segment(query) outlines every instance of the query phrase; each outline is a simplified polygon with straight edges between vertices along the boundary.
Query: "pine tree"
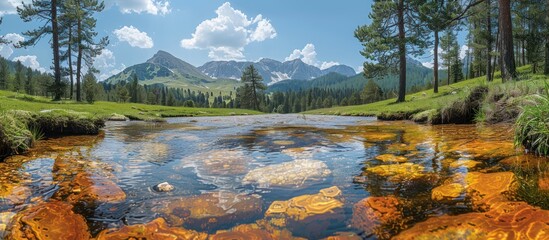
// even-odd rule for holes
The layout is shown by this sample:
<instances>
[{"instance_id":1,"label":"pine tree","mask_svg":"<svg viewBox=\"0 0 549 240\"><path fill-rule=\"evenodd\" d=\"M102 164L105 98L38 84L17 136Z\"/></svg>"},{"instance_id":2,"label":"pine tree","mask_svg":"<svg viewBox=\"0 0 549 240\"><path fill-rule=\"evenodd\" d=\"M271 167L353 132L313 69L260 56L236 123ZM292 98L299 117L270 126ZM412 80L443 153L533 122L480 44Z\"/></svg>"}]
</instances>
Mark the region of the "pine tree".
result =
<instances>
[{"instance_id":1,"label":"pine tree","mask_svg":"<svg viewBox=\"0 0 549 240\"><path fill-rule=\"evenodd\" d=\"M77 48L76 73L76 100L81 102L81 75L83 60L89 68L93 66L93 61L96 56L100 55L102 51L108 44L108 38L105 37L96 42L94 38L99 34L95 30L96 24L96 20L93 16L94 13L101 12L104 8L104 2L99 3L98 0L67 0L65 3L65 8L69 19L73 20L76 24L76 30L74 38L74 42Z\"/></svg>"},{"instance_id":2,"label":"pine tree","mask_svg":"<svg viewBox=\"0 0 549 240\"><path fill-rule=\"evenodd\" d=\"M0 58L0 89L4 90L8 89L9 83L9 72L7 60L1 57Z\"/></svg>"},{"instance_id":3,"label":"pine tree","mask_svg":"<svg viewBox=\"0 0 549 240\"><path fill-rule=\"evenodd\" d=\"M499 0L499 25L501 54L500 55L500 64L502 76L503 81L514 80L516 77L516 70L514 50L513 39L512 23L511 16L511 5L510 0Z\"/></svg>"},{"instance_id":4,"label":"pine tree","mask_svg":"<svg viewBox=\"0 0 549 240\"><path fill-rule=\"evenodd\" d=\"M15 78L13 86L13 91L18 92L23 92L25 86L24 81L24 71L23 73L24 67L20 61L18 61L16 62L15 71Z\"/></svg>"},{"instance_id":5,"label":"pine tree","mask_svg":"<svg viewBox=\"0 0 549 240\"><path fill-rule=\"evenodd\" d=\"M45 34L51 34L52 36L51 42L53 55L54 73L55 82L51 88L54 94L54 101L60 101L64 90L64 85L61 80L60 54L59 37L58 15L59 1L55 0L48 1L42 0L33 0L29 5L23 2L22 6L17 8L17 11L19 15L24 22L29 22L34 20L47 22L36 29L24 32L23 35L30 37L18 45L22 47L34 46Z\"/></svg>"},{"instance_id":6,"label":"pine tree","mask_svg":"<svg viewBox=\"0 0 549 240\"><path fill-rule=\"evenodd\" d=\"M399 90L397 102L404 102L406 91L406 59L408 55L421 55L427 44L427 28L419 21L418 10L414 7L418 6L411 0L375 0L372 6L372 13L369 15L373 22L369 25L361 26L355 30L355 37L362 43L364 50L360 52L364 57L370 60L364 63L364 73L367 78L386 75L399 68Z\"/></svg>"},{"instance_id":7,"label":"pine tree","mask_svg":"<svg viewBox=\"0 0 549 240\"><path fill-rule=\"evenodd\" d=\"M83 83L83 91L85 95L85 98L88 103L92 104L96 101L98 93L98 88L100 88L101 87L97 85L97 81L95 76L91 71L87 71L89 72L84 76Z\"/></svg>"},{"instance_id":8,"label":"pine tree","mask_svg":"<svg viewBox=\"0 0 549 240\"><path fill-rule=\"evenodd\" d=\"M34 86L33 79L33 70L31 68L27 68L26 79L25 89L26 93L30 95L34 95L33 86Z\"/></svg>"},{"instance_id":9,"label":"pine tree","mask_svg":"<svg viewBox=\"0 0 549 240\"><path fill-rule=\"evenodd\" d=\"M252 64L245 68L242 74L241 81L244 85L243 92L244 97L251 99L251 107L256 110L259 110L259 103L258 92L266 89L265 85L262 83L263 79L261 75L260 75L255 67Z\"/></svg>"}]
</instances>

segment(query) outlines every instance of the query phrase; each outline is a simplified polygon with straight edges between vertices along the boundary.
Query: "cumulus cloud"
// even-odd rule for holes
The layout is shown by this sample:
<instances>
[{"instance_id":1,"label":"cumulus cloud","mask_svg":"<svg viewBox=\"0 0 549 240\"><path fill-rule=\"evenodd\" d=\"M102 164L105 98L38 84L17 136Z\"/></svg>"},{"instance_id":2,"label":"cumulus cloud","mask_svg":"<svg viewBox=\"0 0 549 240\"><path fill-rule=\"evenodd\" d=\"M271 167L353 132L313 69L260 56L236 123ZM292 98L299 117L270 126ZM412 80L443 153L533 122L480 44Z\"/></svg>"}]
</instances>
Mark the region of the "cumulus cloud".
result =
<instances>
[{"instance_id":1,"label":"cumulus cloud","mask_svg":"<svg viewBox=\"0 0 549 240\"><path fill-rule=\"evenodd\" d=\"M11 14L16 14L16 9L17 7L22 5L22 2L28 3L32 1L33 0L4 0L0 1L0 16Z\"/></svg>"},{"instance_id":2,"label":"cumulus cloud","mask_svg":"<svg viewBox=\"0 0 549 240\"><path fill-rule=\"evenodd\" d=\"M107 49L104 49L94 60L94 67L100 71L99 80L101 81L105 80L111 76L119 73L125 69L127 67L123 64L120 64L117 68L116 58L114 54L111 50Z\"/></svg>"},{"instance_id":3,"label":"cumulus cloud","mask_svg":"<svg viewBox=\"0 0 549 240\"><path fill-rule=\"evenodd\" d=\"M115 34L119 41L126 42L128 42L132 47L145 48L152 48L154 45L152 38L150 38L146 32L142 32L138 29L132 26L129 27L125 26L121 28L114 30L113 33Z\"/></svg>"},{"instance_id":4,"label":"cumulus cloud","mask_svg":"<svg viewBox=\"0 0 549 240\"><path fill-rule=\"evenodd\" d=\"M13 58L13 61L18 62L16 61L20 61L24 66L29 67L35 70L37 70L41 72L46 72L46 69L40 66L40 64L37 59L37 56L31 55L26 55L24 56L20 56Z\"/></svg>"},{"instance_id":5,"label":"cumulus cloud","mask_svg":"<svg viewBox=\"0 0 549 240\"><path fill-rule=\"evenodd\" d=\"M135 13L139 14L144 13L155 15L163 15L167 14L171 12L170 4L170 0L107 0L106 2L107 6L117 5L121 12L126 14Z\"/></svg>"},{"instance_id":6,"label":"cumulus cloud","mask_svg":"<svg viewBox=\"0 0 549 240\"><path fill-rule=\"evenodd\" d=\"M460 53L459 55L461 60L465 59L466 56L469 49L470 48L466 45L462 45L460 48Z\"/></svg>"},{"instance_id":7,"label":"cumulus cloud","mask_svg":"<svg viewBox=\"0 0 549 240\"><path fill-rule=\"evenodd\" d=\"M8 41L8 44L0 44L0 56L5 57L3 58L8 58L13 54L14 50L14 46L18 44L20 42L25 40L24 37L18 34L14 33L10 33L3 36L2 37L3 39Z\"/></svg>"},{"instance_id":8,"label":"cumulus cloud","mask_svg":"<svg viewBox=\"0 0 549 240\"><path fill-rule=\"evenodd\" d=\"M301 59L304 63L318 67L322 70L326 69L333 66L340 65L340 63L332 61L328 62L321 62L317 60L317 53L314 44L309 43L302 49L294 49L292 53L287 57L286 56L285 61L289 61L297 59Z\"/></svg>"},{"instance_id":9,"label":"cumulus cloud","mask_svg":"<svg viewBox=\"0 0 549 240\"><path fill-rule=\"evenodd\" d=\"M188 49L198 49L209 50L209 57L215 60L238 60L244 58L244 47L253 42L261 42L266 40L276 38L277 32L268 19L264 19L262 15L258 15L254 18L250 18L241 11L233 8L229 2L226 2L216 10L217 17L201 22L197 27L191 38L181 40L181 47Z\"/></svg>"}]
</instances>

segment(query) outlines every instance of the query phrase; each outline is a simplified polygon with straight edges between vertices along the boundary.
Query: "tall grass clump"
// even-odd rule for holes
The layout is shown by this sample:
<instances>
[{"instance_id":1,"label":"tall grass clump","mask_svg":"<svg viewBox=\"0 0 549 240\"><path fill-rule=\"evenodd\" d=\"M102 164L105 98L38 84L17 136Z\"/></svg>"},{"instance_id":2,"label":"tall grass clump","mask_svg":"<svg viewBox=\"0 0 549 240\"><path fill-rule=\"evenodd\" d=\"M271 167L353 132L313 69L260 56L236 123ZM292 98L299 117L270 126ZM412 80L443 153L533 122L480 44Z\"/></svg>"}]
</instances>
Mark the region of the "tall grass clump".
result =
<instances>
[{"instance_id":1,"label":"tall grass clump","mask_svg":"<svg viewBox=\"0 0 549 240\"><path fill-rule=\"evenodd\" d=\"M28 149L32 144L32 134L28 129L24 120L23 121L19 118L17 113L12 111L6 111L0 113L0 160L7 156L20 153Z\"/></svg>"},{"instance_id":2,"label":"tall grass clump","mask_svg":"<svg viewBox=\"0 0 549 240\"><path fill-rule=\"evenodd\" d=\"M515 133L515 144L524 146L529 151L535 154L545 156L549 155L549 83L545 82L545 88L543 93L532 95L529 100L530 103L523 107L523 111L516 120Z\"/></svg>"}]
</instances>

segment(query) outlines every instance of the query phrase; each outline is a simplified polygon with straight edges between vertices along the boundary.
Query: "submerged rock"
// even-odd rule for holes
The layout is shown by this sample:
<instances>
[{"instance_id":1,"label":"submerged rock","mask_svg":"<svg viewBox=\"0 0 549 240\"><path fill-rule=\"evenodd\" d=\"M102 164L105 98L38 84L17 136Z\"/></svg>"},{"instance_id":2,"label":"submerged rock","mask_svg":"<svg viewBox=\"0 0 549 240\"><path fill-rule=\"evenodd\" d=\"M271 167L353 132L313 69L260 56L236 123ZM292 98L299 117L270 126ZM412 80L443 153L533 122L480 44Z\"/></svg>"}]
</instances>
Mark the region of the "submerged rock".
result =
<instances>
[{"instance_id":1,"label":"submerged rock","mask_svg":"<svg viewBox=\"0 0 549 240\"><path fill-rule=\"evenodd\" d=\"M424 170L423 166L413 163L404 163L402 164L379 165L372 167L366 169L366 172L372 173L382 177L389 177L393 181L401 181L420 178L425 176Z\"/></svg>"},{"instance_id":2,"label":"submerged rock","mask_svg":"<svg viewBox=\"0 0 549 240\"><path fill-rule=\"evenodd\" d=\"M225 176L240 175L248 172L248 164L254 160L241 151L229 150L213 150L202 153L195 154L184 159L183 158L184 165L180 167L196 167L197 171L202 175Z\"/></svg>"},{"instance_id":3,"label":"submerged rock","mask_svg":"<svg viewBox=\"0 0 549 240\"><path fill-rule=\"evenodd\" d=\"M83 240L90 239L90 235L85 220L81 215L75 214L72 210L72 205L57 201L42 203L23 210L13 217L12 225L8 227L8 234L6 238L8 240L40 239L41 240Z\"/></svg>"},{"instance_id":4,"label":"submerged rock","mask_svg":"<svg viewBox=\"0 0 549 240\"><path fill-rule=\"evenodd\" d=\"M5 235L5 231L7 226L15 215L15 213L11 212L4 212L0 213L0 239L4 239Z\"/></svg>"},{"instance_id":5,"label":"submerged rock","mask_svg":"<svg viewBox=\"0 0 549 240\"><path fill-rule=\"evenodd\" d=\"M193 229L199 228L209 230L213 229L219 226L229 225L233 224L235 220L241 221L245 221L256 218L261 214L262 206L262 201L259 197L241 194L237 194L230 192L213 192L191 197L177 198L171 198L164 202L159 202L160 206L154 210L159 213L173 226L184 226Z\"/></svg>"},{"instance_id":6,"label":"submerged rock","mask_svg":"<svg viewBox=\"0 0 549 240\"><path fill-rule=\"evenodd\" d=\"M107 229L99 233L96 239L99 240L108 240L131 239L154 239L187 240L205 240L209 236L205 233L200 233L195 231L182 228L173 228L168 226L165 220L161 218L158 218L147 224L140 224L128 226L125 226L119 229Z\"/></svg>"},{"instance_id":7,"label":"submerged rock","mask_svg":"<svg viewBox=\"0 0 549 240\"><path fill-rule=\"evenodd\" d=\"M109 203L116 202L123 202L126 198L126 194L118 185L111 180L102 176L85 172L82 172L77 174L72 182L63 182L61 186L62 189L56 194L56 198L64 194L68 194L66 198L67 201L73 204L82 203L88 205L92 205L109 202Z\"/></svg>"},{"instance_id":8,"label":"submerged rock","mask_svg":"<svg viewBox=\"0 0 549 240\"><path fill-rule=\"evenodd\" d=\"M356 234L357 233L352 232L336 232L335 235L322 239L325 240L361 240L364 239Z\"/></svg>"},{"instance_id":9,"label":"submerged rock","mask_svg":"<svg viewBox=\"0 0 549 240\"><path fill-rule=\"evenodd\" d=\"M503 158L516 155L517 153L514 144L510 141L484 141L475 139L475 140L460 144L456 143L454 147L448 151L453 152L459 153L462 157L471 157L477 159L486 159Z\"/></svg>"},{"instance_id":10,"label":"submerged rock","mask_svg":"<svg viewBox=\"0 0 549 240\"><path fill-rule=\"evenodd\" d=\"M417 224L413 227L400 233L393 239L549 239L549 223L546 222L549 217L549 211L533 207L523 202L501 202L494 205L491 210L485 213L470 213L453 216L446 215L438 217L433 217Z\"/></svg>"},{"instance_id":11,"label":"submerged rock","mask_svg":"<svg viewBox=\"0 0 549 240\"><path fill-rule=\"evenodd\" d=\"M353 214L351 223L352 227L359 229L367 235L375 234L377 236L381 238L388 238L392 232L391 231L404 227L404 221L402 213L399 208L399 202L395 197L389 196L391 197L368 197L355 204L353 208Z\"/></svg>"},{"instance_id":12,"label":"submerged rock","mask_svg":"<svg viewBox=\"0 0 549 240\"><path fill-rule=\"evenodd\" d=\"M263 229L257 224L246 224L244 225L240 225L229 230L225 230L217 231L216 234L210 236L209 240L263 240L263 239L267 240L271 239L273 240L278 238L267 231Z\"/></svg>"},{"instance_id":13,"label":"submerged rock","mask_svg":"<svg viewBox=\"0 0 549 240\"><path fill-rule=\"evenodd\" d=\"M344 219L344 213L343 208L344 204L341 199L341 190L335 186L330 188L322 189L318 194L298 196L286 201L274 201L267 210L264 218L274 225L281 227L286 227L297 235L302 235L317 238L325 234L318 230L328 229L341 223Z\"/></svg>"},{"instance_id":14,"label":"submerged rock","mask_svg":"<svg viewBox=\"0 0 549 240\"><path fill-rule=\"evenodd\" d=\"M467 193L471 198L473 204L473 208L479 210L487 210L495 203L504 201L508 201L510 196L516 192L518 186L516 176L511 172L487 173L469 172L465 177L465 182L467 185Z\"/></svg>"},{"instance_id":15,"label":"submerged rock","mask_svg":"<svg viewBox=\"0 0 549 240\"><path fill-rule=\"evenodd\" d=\"M375 159L384 162L389 162L403 163L407 161L408 160L406 157L402 156L396 156L392 154L385 154L377 156L376 155Z\"/></svg>"},{"instance_id":16,"label":"submerged rock","mask_svg":"<svg viewBox=\"0 0 549 240\"><path fill-rule=\"evenodd\" d=\"M267 166L250 171L242 180L244 184L250 184L254 183L264 188L271 187L294 187L298 188L303 187L306 183L311 182L319 181L331 174L331 172L325 163L320 161L314 160L301 159L290 162Z\"/></svg>"},{"instance_id":17,"label":"submerged rock","mask_svg":"<svg viewBox=\"0 0 549 240\"><path fill-rule=\"evenodd\" d=\"M439 186L435 188L431 191L431 199L437 201L449 200L453 200L461 196L465 190L465 189L462 184L458 183L449 183L451 184L447 184Z\"/></svg>"}]
</instances>

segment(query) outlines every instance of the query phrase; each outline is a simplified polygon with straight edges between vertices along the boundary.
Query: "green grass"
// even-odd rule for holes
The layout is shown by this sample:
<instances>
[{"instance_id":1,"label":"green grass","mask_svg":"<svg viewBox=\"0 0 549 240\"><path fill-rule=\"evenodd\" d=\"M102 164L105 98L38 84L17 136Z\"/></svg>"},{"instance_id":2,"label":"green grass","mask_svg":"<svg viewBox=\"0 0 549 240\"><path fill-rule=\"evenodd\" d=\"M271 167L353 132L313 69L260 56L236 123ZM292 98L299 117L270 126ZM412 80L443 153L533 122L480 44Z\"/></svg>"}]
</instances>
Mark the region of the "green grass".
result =
<instances>
[{"instance_id":1,"label":"green grass","mask_svg":"<svg viewBox=\"0 0 549 240\"><path fill-rule=\"evenodd\" d=\"M529 65L518 69L520 76L520 81L514 82L515 81L502 84L502 80L497 72L494 81L490 82L486 82L485 77L481 77L463 81L449 85L444 85L439 88L439 93L435 94L432 89L412 94L406 96L406 102L402 103L395 103L396 99L390 99L378 102L362 105L338 107L308 111L304 114L350 115L351 116L378 116L383 113L385 114L404 113L416 113L431 110L440 110L456 101L459 101L466 98L472 89L479 86L488 86L489 92L497 88L502 88L510 91L520 85L527 85L532 89L543 87L543 82L546 78L542 75L535 75L531 74Z\"/></svg>"},{"instance_id":2,"label":"green grass","mask_svg":"<svg viewBox=\"0 0 549 240\"><path fill-rule=\"evenodd\" d=\"M39 112L45 110L59 109L91 114L101 117L108 117L115 113L123 115L135 120L147 120L165 117L192 116L224 116L235 115L260 114L260 112L250 110L236 109L191 108L185 107L173 107L128 103L105 102L99 101L93 104L81 103L70 101L53 102L49 99L43 97L31 96L5 91L0 91L0 111L13 110L23 110L33 112Z\"/></svg>"},{"instance_id":3,"label":"green grass","mask_svg":"<svg viewBox=\"0 0 549 240\"><path fill-rule=\"evenodd\" d=\"M527 149L533 152L533 153L545 156L549 155L549 127L548 123L549 117L549 86L547 82L545 82L545 92L540 94L535 94L530 96L530 104L523 107L523 111L518 118L516 122L515 139L515 144L522 145Z\"/></svg>"}]
</instances>

